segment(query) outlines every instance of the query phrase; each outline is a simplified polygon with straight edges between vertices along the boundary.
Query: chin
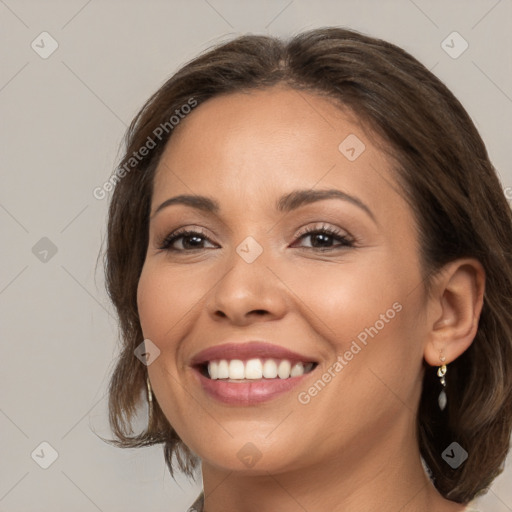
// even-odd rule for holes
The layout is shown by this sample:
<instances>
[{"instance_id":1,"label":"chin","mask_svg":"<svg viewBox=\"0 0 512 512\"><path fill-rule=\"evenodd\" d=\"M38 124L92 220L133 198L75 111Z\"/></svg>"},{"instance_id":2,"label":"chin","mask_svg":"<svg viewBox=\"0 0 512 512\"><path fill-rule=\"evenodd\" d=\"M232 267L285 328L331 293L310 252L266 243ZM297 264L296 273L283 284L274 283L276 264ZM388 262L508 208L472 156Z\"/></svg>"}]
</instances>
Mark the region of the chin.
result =
<instances>
[{"instance_id":1,"label":"chin","mask_svg":"<svg viewBox=\"0 0 512 512\"><path fill-rule=\"evenodd\" d=\"M283 446L280 446L278 451L275 447L270 446L260 449L257 444L250 441L239 442L234 441L212 450L207 450L201 457L202 462L221 469L225 471L231 471L248 475L268 475L268 473L274 474L288 471L296 465L295 456L289 457L284 453ZM286 451L290 454L293 447Z\"/></svg>"}]
</instances>

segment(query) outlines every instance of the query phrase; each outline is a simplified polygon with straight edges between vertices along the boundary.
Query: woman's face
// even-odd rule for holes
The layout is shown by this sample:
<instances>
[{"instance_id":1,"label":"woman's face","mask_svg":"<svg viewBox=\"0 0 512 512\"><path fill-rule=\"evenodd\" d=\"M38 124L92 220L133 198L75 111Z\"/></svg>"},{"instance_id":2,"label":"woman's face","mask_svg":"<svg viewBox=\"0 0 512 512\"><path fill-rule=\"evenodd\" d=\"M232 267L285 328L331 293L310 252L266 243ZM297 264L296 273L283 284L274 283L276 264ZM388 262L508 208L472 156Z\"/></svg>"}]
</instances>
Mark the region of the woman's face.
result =
<instances>
[{"instance_id":1,"label":"woman's face","mask_svg":"<svg viewBox=\"0 0 512 512\"><path fill-rule=\"evenodd\" d=\"M205 463L229 470L276 473L334 459L350 465L368 453L397 448L390 440L414 434L417 403L421 392L422 363L426 334L425 305L414 220L397 184L390 161L355 120L318 95L278 86L261 91L223 95L198 106L176 129L166 148L155 175L147 255L138 286L138 306L144 337L158 347L160 354L148 368L154 395L167 418L182 439ZM315 369L297 378L258 379L258 371L275 372L271 359L286 372L281 354L238 350L253 339L294 351L304 363L317 362ZM221 372L232 370L231 379L240 378L236 371L254 367L253 379L230 383L205 377L195 364L201 351L227 343L237 344L232 351L209 356L213 360L227 359ZM215 211L178 202L159 208L166 200L181 195L204 196L219 206ZM182 228L196 233L176 238L162 250L162 239ZM314 195L329 190L341 192L328 198ZM261 359L245 366L231 360Z\"/></svg>"}]
</instances>

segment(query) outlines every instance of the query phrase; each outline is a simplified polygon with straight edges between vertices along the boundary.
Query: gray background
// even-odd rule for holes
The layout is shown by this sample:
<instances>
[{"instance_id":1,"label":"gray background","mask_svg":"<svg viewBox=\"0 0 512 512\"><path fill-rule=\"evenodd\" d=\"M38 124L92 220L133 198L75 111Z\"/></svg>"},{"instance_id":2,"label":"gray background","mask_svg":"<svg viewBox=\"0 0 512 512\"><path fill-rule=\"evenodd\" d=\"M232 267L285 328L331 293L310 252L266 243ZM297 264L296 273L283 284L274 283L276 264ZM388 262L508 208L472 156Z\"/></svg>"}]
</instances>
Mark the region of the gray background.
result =
<instances>
[{"instance_id":1,"label":"gray background","mask_svg":"<svg viewBox=\"0 0 512 512\"><path fill-rule=\"evenodd\" d=\"M106 415L106 388L117 350L115 317L105 292L101 265L95 266L104 236L108 199L96 200L91 192L107 180L117 161L119 145L127 124L147 97L186 61L210 45L246 32L284 35L323 25L343 25L394 42L412 53L446 83L466 107L481 132L508 195L512 200L512 183L510 130L512 115L512 0L442 1L411 0L379 1L339 1L271 0L257 2L220 0L162 1L110 1L90 0L46 1L0 0L0 137L2 141L0 203L1 248L0 293L2 351L0 380L0 512L41 511L185 511L199 493L201 482L193 484L180 477L177 485L166 472L160 446L127 451L106 445L96 434L109 437ZM511 463L480 504L483 510L495 512L512 511ZM441 44L454 30L470 45L457 59L453 56L464 47L461 39L447 38L451 50ZM51 449L38 446L45 440L59 455L47 470L37 465L51 462ZM39 54L50 51L52 41L41 33L46 30L60 46L45 60Z\"/></svg>"}]
</instances>

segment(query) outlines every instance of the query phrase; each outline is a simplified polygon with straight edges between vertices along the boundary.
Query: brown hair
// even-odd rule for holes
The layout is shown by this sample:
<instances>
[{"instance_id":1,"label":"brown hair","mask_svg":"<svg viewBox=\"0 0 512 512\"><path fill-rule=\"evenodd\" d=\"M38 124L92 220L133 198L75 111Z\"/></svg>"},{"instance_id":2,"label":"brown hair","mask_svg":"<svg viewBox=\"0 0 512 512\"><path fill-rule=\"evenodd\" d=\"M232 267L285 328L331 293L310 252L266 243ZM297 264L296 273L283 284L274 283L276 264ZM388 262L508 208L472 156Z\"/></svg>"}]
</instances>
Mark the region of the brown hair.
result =
<instances>
[{"instance_id":1,"label":"brown hair","mask_svg":"<svg viewBox=\"0 0 512 512\"><path fill-rule=\"evenodd\" d=\"M154 399L154 415L146 431L134 436L131 424L146 386L146 368L134 355L134 350L143 340L137 308L136 291L148 244L148 224L154 172L172 129L155 141L155 128L169 122L170 117L193 99L199 104L220 94L267 87L280 83L326 96L351 110L384 141L417 222L425 290L435 272L454 259L470 256L479 260L486 271L486 287L478 331L472 344L450 367L447 390L448 406L442 413L436 403L441 388L434 368L426 365L417 423L420 450L436 487L444 497L465 504L487 489L502 469L509 447L512 422L512 219L511 210L483 142L467 112L446 86L406 51L390 43L341 28L331 27L301 33L287 41L264 35L246 35L212 48L182 67L145 104L130 125L125 138L126 152L118 167L126 172L119 174L109 209L105 266L107 291L118 312L123 347L110 382L109 399L110 420L117 445L131 447L163 443L166 462L173 477L173 456L183 472L192 478L200 458L190 451L170 425ZM455 440L470 454L462 466L453 470L442 458L442 452ZM152 139L156 146L143 157L137 152Z\"/></svg>"}]
</instances>

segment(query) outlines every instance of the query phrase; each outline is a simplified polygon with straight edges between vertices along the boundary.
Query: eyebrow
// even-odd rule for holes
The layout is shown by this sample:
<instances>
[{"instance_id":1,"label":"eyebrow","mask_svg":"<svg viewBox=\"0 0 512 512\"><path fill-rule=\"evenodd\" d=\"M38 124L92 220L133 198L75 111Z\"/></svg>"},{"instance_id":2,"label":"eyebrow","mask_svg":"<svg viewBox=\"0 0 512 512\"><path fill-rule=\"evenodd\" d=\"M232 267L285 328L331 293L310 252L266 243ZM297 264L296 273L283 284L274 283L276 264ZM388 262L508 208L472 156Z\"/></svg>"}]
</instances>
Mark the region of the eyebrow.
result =
<instances>
[{"instance_id":1,"label":"eyebrow","mask_svg":"<svg viewBox=\"0 0 512 512\"><path fill-rule=\"evenodd\" d=\"M332 199L340 199L351 203L363 210L376 224L377 222L373 213L367 205L358 198L354 196L336 189L318 190L305 189L303 190L295 190L280 197L275 204L275 209L279 212L286 213L297 209L302 206L323 200ZM221 210L218 202L210 197L199 195L179 195L168 199L159 205L151 217L155 217L160 211L169 206L177 204L182 204L203 211L211 213L217 213Z\"/></svg>"}]
</instances>

